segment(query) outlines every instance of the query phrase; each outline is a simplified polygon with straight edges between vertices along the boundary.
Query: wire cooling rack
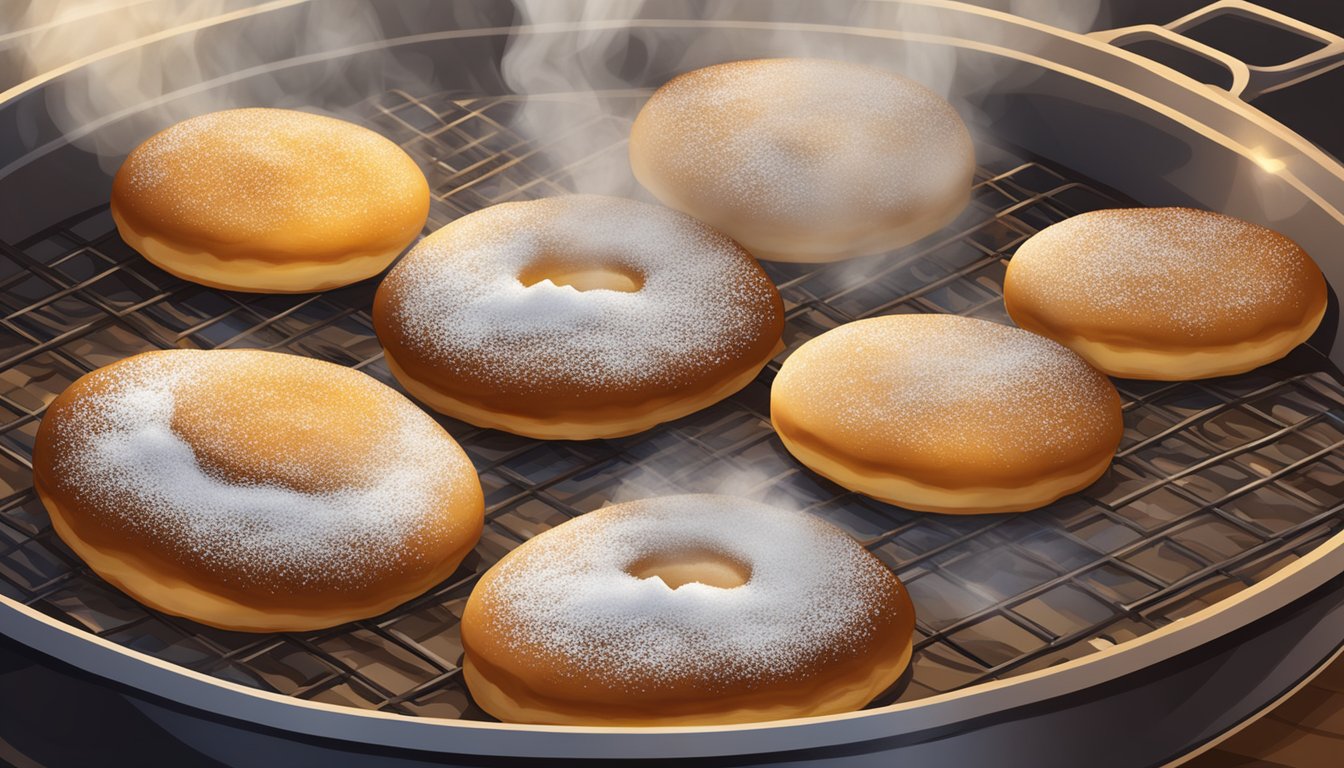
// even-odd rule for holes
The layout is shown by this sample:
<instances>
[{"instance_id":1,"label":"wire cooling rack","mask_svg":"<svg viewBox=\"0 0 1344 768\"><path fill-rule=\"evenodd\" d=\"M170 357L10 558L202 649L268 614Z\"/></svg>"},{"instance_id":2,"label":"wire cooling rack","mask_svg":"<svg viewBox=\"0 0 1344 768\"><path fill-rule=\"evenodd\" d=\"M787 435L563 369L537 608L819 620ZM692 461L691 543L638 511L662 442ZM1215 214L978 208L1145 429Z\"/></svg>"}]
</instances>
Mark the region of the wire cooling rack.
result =
<instances>
[{"instance_id":1,"label":"wire cooling rack","mask_svg":"<svg viewBox=\"0 0 1344 768\"><path fill-rule=\"evenodd\" d=\"M1056 664L1131 639L1215 603L1276 571L1339 530L1344 517L1344 390L1319 358L1302 352L1277 365L1239 376L1189 383L1117 381L1124 403L1126 434L1112 469L1087 491L1027 514L950 517L915 513L858 496L809 472L790 457L769 428L767 395L780 361L809 338L854 319L881 314L947 312L1007 323L1000 290L1007 260L1020 243L1042 227L1087 210L1128 203L1066 172L981 145L972 203L962 218L935 236L891 254L829 266L765 264L786 302L786 349L749 387L711 408L638 435L615 440L547 443L440 419L476 463L486 495L487 523L480 543L449 581L387 614L318 633L254 634L221 631L146 609L94 576L55 536L31 484L30 453L42 409L80 374L151 348L256 347L316 357L362 370L392 385L368 316L376 280L318 295L278 296L228 293L183 282L149 265L119 239L104 205L19 243L0 243L0 583L0 593L108 640L216 677L300 698L415 715L488 720L472 702L460 676L459 616L477 577L508 551L533 535L614 500L677 492L730 492L814 513L849 531L904 579L918 609L916 649L910 673L877 704L911 700ZM624 136L629 123L559 99L549 104L557 134L533 143L511 129L519 100L390 92L365 104L364 120L403 146L425 170L435 197L427 230L495 202L564 194L584 168L623 163L625 146L619 139L566 166L551 160L546 145L573 135Z\"/></svg>"}]
</instances>

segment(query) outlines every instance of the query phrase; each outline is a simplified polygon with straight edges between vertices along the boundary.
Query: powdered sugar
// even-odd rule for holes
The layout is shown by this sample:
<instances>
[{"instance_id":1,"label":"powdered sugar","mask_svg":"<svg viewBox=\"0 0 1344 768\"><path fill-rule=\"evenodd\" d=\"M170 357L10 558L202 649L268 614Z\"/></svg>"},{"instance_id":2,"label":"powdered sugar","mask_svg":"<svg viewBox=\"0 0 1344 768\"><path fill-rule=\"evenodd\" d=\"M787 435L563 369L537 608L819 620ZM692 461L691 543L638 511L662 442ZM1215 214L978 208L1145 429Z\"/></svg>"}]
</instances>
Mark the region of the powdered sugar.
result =
<instances>
[{"instance_id":1,"label":"powdered sugar","mask_svg":"<svg viewBox=\"0 0 1344 768\"><path fill-rule=\"evenodd\" d=\"M728 496L689 495L654 498L611 506L579 517L532 539L495 567L487 590L478 591L506 645L522 654L560 655L568 666L631 686L657 679L691 676L709 685L808 677L820 659L842 658L870 638L890 596L901 588L893 575L842 531L819 519ZM712 550L751 568L746 584L726 589L691 582L673 590L657 578L639 579L626 570L644 556L690 550Z\"/></svg>"},{"instance_id":2,"label":"powdered sugar","mask_svg":"<svg viewBox=\"0 0 1344 768\"><path fill-rule=\"evenodd\" d=\"M71 417L58 422L66 427L55 437L57 481L112 518L113 524L153 538L176 556L227 576L241 587L271 589L277 580L289 585L362 585L367 573L411 557L409 542L438 524L443 489L453 485L460 473L472 473L467 458L437 424L415 406L362 373L305 358L248 351L176 350L139 356L92 375L103 377L97 393L71 404ZM366 448L371 461L382 463L366 482L355 481L346 489L309 494L276 484L231 482L209 471L171 426L178 387L203 378L237 376L243 355L266 355L265 365L292 368L301 376L341 376L348 388L379 388L387 391L386 433L371 427ZM247 403L239 403L232 418L249 419Z\"/></svg>"},{"instance_id":3,"label":"powdered sugar","mask_svg":"<svg viewBox=\"0 0 1344 768\"><path fill-rule=\"evenodd\" d=\"M775 382L775 397L784 396L807 413L814 404L825 409L826 431L856 436L874 432L897 435L907 443L935 446L979 446L1004 460L1015 460L1028 453L1053 452L1064 454L1109 432L1117 415L1107 407L1117 402L1113 385L1073 352L1049 339L1009 326L951 315L900 315L863 320L843 325L808 342L788 359Z\"/></svg>"},{"instance_id":4,"label":"powdered sugar","mask_svg":"<svg viewBox=\"0 0 1344 768\"><path fill-rule=\"evenodd\" d=\"M915 82L882 70L844 62L815 59L767 59L723 64L685 73L658 90L638 119L646 129L651 163L701 200L732 201L732 205L794 225L804 221L827 229L854 218L857 211L902 212L961 194L970 184L972 146L969 135L956 112L939 96Z\"/></svg>"},{"instance_id":5,"label":"powdered sugar","mask_svg":"<svg viewBox=\"0 0 1344 768\"><path fill-rule=\"evenodd\" d=\"M761 341L765 319L775 313L775 290L753 261L728 239L683 214L630 200L582 195L492 206L456 221L420 242L383 283L391 298L387 324L403 328L405 337L423 354L441 364L468 366L500 390L524 393L560 386L588 392L653 383L675 385L737 358ZM583 291L544 280L528 286L518 276L542 258L589 267L598 264L640 277L643 286L632 292L602 289Z\"/></svg>"},{"instance_id":6,"label":"powdered sugar","mask_svg":"<svg viewBox=\"0 0 1344 768\"><path fill-rule=\"evenodd\" d=\"M423 191L401 182L398 173L415 172L411 161L397 146L378 133L335 118L284 109L234 109L205 114L182 121L151 137L134 151L123 168L131 195L151 204L135 206L142 215L150 214L177 227L201 228L207 231L219 226L256 235L320 222L336 229L351 229L354 222L396 221L423 204Z\"/></svg>"},{"instance_id":7,"label":"powdered sugar","mask_svg":"<svg viewBox=\"0 0 1344 768\"><path fill-rule=\"evenodd\" d=\"M1020 247L1010 266L1013 291L1023 300L1041 306L1055 316L1070 315L1114 323L1121 329L1145 323L1195 339L1232 321L1256 318L1279 306L1303 307L1300 274L1311 265L1308 256L1288 239L1255 224L1211 212L1185 208L1098 210L1076 216L1040 231Z\"/></svg>"}]
</instances>

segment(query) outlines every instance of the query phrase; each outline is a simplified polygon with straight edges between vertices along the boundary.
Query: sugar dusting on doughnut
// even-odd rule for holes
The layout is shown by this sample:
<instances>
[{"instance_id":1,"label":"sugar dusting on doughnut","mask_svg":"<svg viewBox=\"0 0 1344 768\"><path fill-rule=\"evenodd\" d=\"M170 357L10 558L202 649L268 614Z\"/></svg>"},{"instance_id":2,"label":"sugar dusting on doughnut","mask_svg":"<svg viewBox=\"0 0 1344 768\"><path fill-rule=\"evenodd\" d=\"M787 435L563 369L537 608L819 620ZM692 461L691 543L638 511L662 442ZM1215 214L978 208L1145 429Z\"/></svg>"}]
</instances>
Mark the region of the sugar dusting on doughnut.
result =
<instances>
[{"instance_id":1,"label":"sugar dusting on doughnut","mask_svg":"<svg viewBox=\"0 0 1344 768\"><path fill-rule=\"evenodd\" d=\"M417 206L412 187L378 184L376 159L403 159L401 149L380 134L332 117L281 109L235 109L204 114L175 124L147 140L127 159L128 189L152 202L135 203L136 210L157 220L174 222L174 226L227 226L233 230L261 234L283 226L295 226L294 218L322 221L352 217L368 221L389 221L398 218L398 208ZM301 185L291 183L296 162L310 169ZM375 204L369 195L357 193L364 188L382 189L387 197ZM310 154L320 152L320 159L307 163ZM221 153L231 162L219 162ZM121 198L125 205L134 198Z\"/></svg>"},{"instance_id":2,"label":"sugar dusting on doughnut","mask_svg":"<svg viewBox=\"0 0 1344 768\"><path fill-rule=\"evenodd\" d=\"M1018 303L1039 303L1053 315L1072 314L1099 322L1130 325L1143 319L1162 330L1194 340L1220 330L1231 321L1249 321L1275 307L1302 308L1304 303L1300 274L1312 263L1306 253L1289 239L1266 228L1229 216L1190 208L1110 209L1081 214L1042 230L1022 245L1010 268Z\"/></svg>"},{"instance_id":3,"label":"sugar dusting on doughnut","mask_svg":"<svg viewBox=\"0 0 1344 768\"><path fill-rule=\"evenodd\" d=\"M496 567L485 607L506 646L522 654L557 654L584 674L597 674L620 685L638 686L662 679L694 677L710 685L753 679L763 682L814 675L817 661L842 656L869 638L880 615L872 608L901 587L889 571L840 530L809 516L726 496L689 495L630 502L575 519L528 542L525 548ZM644 555L704 548L751 565L751 576L743 586L724 589L691 582L673 590L657 578L639 579L624 570Z\"/></svg>"},{"instance_id":4,"label":"sugar dusting on doughnut","mask_svg":"<svg viewBox=\"0 0 1344 768\"><path fill-rule=\"evenodd\" d=\"M858 320L824 333L799 347L784 363L771 388L771 421L786 449L809 468L847 488L911 509L952 514L1027 511L1089 486L1109 467L1124 430L1121 399L1111 381L1061 344L1018 328L949 314L902 314Z\"/></svg>"},{"instance_id":5,"label":"sugar dusting on doughnut","mask_svg":"<svg viewBox=\"0 0 1344 768\"><path fill-rule=\"evenodd\" d=\"M362 585L370 573L415 556L407 543L424 534L431 517L439 513L435 496L459 473L472 471L464 455L431 419L403 397L390 398L392 419L383 441L361 447L359 457L332 457L334 466L372 460L380 464L368 479L341 490L305 494L276 484L232 482L203 467L188 444L172 430L175 390L196 380L239 375L239 361L230 351L175 351L170 355L144 355L105 370L102 390L73 406L73 418L60 422L69 426L54 440L56 477L80 499L108 511L120 525L181 548L180 556L237 579L239 587L267 590L278 580L288 585ZM343 374L346 388L387 388L367 375L297 356L268 354L267 365L291 368L298 377ZM235 447L241 462L252 447L244 443ZM248 419L247 410L234 408L231 418ZM333 441L330 451L342 449Z\"/></svg>"},{"instance_id":6,"label":"sugar dusting on doughnut","mask_svg":"<svg viewBox=\"0 0 1344 768\"><path fill-rule=\"evenodd\" d=\"M770 59L728 63L687 72L664 86L649 104L647 119L675 126L676 141L659 144L669 173L694 179L706 194L746 201L756 211L789 218L822 219L859 206L891 211L909 210L931 190L964 182L961 147L967 143L965 128L956 112L942 98L916 82L879 69L845 62L814 59ZM730 115L734 130L720 130L717 122ZM908 144L921 145L921 151L899 151Z\"/></svg>"},{"instance_id":7,"label":"sugar dusting on doughnut","mask_svg":"<svg viewBox=\"0 0 1344 768\"><path fill-rule=\"evenodd\" d=\"M1105 406L1116 398L1113 386L1077 355L1052 340L1008 326L951 315L904 315L853 322L836 328L806 343L806 354L794 353L774 384L794 402L825 411L828 430L836 430L840 441L866 442L875 428L910 444L975 446L1006 463L1015 463L1025 455L1067 454L1071 447L1094 440L1114 429L1112 415ZM1029 431L1011 426L1029 423Z\"/></svg>"},{"instance_id":8,"label":"sugar dusting on doughnut","mask_svg":"<svg viewBox=\"0 0 1344 768\"><path fill-rule=\"evenodd\" d=\"M582 195L497 205L477 212L426 238L403 260L383 286L393 297L393 323L404 327L404 336L438 363L468 365L493 385L524 393L558 385L588 391L647 383L671 384L738 357L762 339L760 317L772 315L775 298L753 262L738 255L724 256L725 247L738 252L728 239L682 214L630 200ZM644 279L638 291L580 290L545 280L525 286L517 276L543 253L597 255Z\"/></svg>"},{"instance_id":9,"label":"sugar dusting on doughnut","mask_svg":"<svg viewBox=\"0 0 1344 768\"><path fill-rule=\"evenodd\" d=\"M903 325L851 323L816 339L818 355L833 344L845 344L844 355L856 360L875 360L875 364L855 364L831 372L836 386L853 386L872 397L850 402L841 412L840 424L856 430L875 422L903 432L928 433L961 424L968 441L985 432L996 418L1028 417L1040 427L1029 434L995 431L997 450L1006 457L1036 448L1060 449L1106 428L1107 422L1089 415L1110 396L1109 385L1077 355L1049 339L1000 324L949 316L922 323L926 316L913 316ZM1048 388L1054 408L1039 411L1031 400L1020 395ZM827 387L814 378L809 394L822 398ZM969 409L982 413L982 421L966 417ZM941 332L947 324L955 324L956 334Z\"/></svg>"},{"instance_id":10,"label":"sugar dusting on doughnut","mask_svg":"<svg viewBox=\"0 0 1344 768\"><path fill-rule=\"evenodd\" d=\"M759 259L793 262L831 262L897 249L932 234L954 220L968 203L974 172L974 149L970 133L953 107L939 95L913 80L879 68L828 59L770 58L727 62L684 73L660 87L643 106L630 130L629 157L635 178L665 205L687 213L733 237Z\"/></svg>"}]
</instances>

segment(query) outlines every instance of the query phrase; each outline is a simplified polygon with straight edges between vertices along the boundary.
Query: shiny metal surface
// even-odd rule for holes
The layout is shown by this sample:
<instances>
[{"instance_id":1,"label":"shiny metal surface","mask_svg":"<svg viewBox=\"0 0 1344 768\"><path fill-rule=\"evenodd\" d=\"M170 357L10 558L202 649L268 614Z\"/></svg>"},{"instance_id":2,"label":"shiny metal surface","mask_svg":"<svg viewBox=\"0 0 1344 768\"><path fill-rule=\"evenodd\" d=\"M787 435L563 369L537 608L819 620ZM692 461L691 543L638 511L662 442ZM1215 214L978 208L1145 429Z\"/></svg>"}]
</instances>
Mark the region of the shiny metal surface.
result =
<instances>
[{"instance_id":1,"label":"shiny metal surface","mask_svg":"<svg viewBox=\"0 0 1344 768\"><path fill-rule=\"evenodd\" d=\"M28 486L27 453L42 407L80 373L133 352L171 346L255 346L316 356L360 368L390 383L367 317L372 284L298 298L228 294L181 283L144 263L116 238L101 202L88 209L37 172L74 151L57 146L0 181L0 188L35 191L43 209L64 210L65 221L4 243L0 270L0 465L0 594L77 629L43 649L114 679L212 710L303 733L481 754L668 755L672 737L488 730L443 734L357 714L372 710L425 723L482 719L460 682L454 625L475 576L520 540L612 499L668 492L727 491L804 508L848 529L907 580L922 620L912 674L878 703L885 718L781 726L755 740L762 751L856 742L883 728L892 737L966 713L956 733L981 737L973 713L1104 681L1112 665L1070 666L1067 685L1035 674L1063 662L1124 656L1129 672L1177 653L1191 623L1215 637L1219 621L1185 619L1267 580L1276 582L1225 613L1228 632L1309 589L1297 568L1322 584L1328 538L1338 531L1344 475L1344 394L1326 357L1305 348L1286 363L1239 377L1184 384L1118 382L1126 404L1126 438L1114 469L1087 492L1030 515L955 519L918 515L860 498L810 475L784 452L768 429L768 386L778 360L751 386L722 404L651 432L616 441L542 443L445 422L478 464L487 493L488 523L481 545L449 582L384 617L319 633L270 637L225 633L150 613L92 577L53 537ZM1067 65L1046 67L1039 81L1005 94L1006 103L1031 107L991 132L1028 150L981 145L974 202L961 221L914 247L854 264L821 268L769 265L787 303L789 348L841 322L880 313L945 311L1005 322L998 293L1005 258L1034 230L1077 212L1129 201L1082 179L1080 168L1146 203L1170 202L1173 194L1217 208L1220 191L1229 210L1277 225L1276 218L1238 209L1266 201L1246 196L1245 178L1180 183L1203 169L1257 167L1212 126L1277 135L1230 105L1159 77L1151 87L1209 121L1175 120L1134 96L1150 72L1129 60L1113 88L1070 77L1118 55L1045 30L1019 29L1025 48L1057 54ZM518 101L459 89L445 93L390 92L358 106L359 118L403 144L426 170L436 197L428 229L492 202L563 193L578 168L557 167L509 125ZM1284 230L1303 240L1338 241L1328 210L1298 206L1282 218ZM668 35L733 35L746 55L768 49L767 24L724 28L677 22ZM745 753L757 747L748 730L677 740L678 754ZM291 700L352 708L319 710L213 697L207 681L222 680ZM553 98L555 137L619 118L587 112L589 105ZM1146 167L1124 159L1129 146L1106 144L1125 132L1152 142ZM1328 179L1334 171L1285 154L1284 169ZM1029 675L1035 694L976 685ZM456 44L445 32L406 45L445 51ZM1001 29L965 43L975 56L989 56L984 39L1007 40ZM893 44L888 38L860 30L855 49ZM1283 174L1265 181L1295 195L1300 179ZM136 650L168 663L152 667L115 648ZM1168 168L1173 147L1186 153L1184 165ZM1049 131L1038 130L1031 117L1050 119ZM640 99L639 89L612 98Z\"/></svg>"}]
</instances>

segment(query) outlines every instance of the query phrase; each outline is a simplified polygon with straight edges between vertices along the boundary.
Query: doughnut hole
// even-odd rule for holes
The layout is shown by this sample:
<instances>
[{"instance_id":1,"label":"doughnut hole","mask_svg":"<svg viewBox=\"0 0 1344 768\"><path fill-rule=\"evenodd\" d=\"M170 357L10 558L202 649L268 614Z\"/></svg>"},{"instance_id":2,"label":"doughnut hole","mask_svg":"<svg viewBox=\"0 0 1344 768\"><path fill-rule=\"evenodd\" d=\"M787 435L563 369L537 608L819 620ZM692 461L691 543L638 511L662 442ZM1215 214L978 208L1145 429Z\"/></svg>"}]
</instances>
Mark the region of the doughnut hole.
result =
<instances>
[{"instance_id":1,"label":"doughnut hole","mask_svg":"<svg viewBox=\"0 0 1344 768\"><path fill-rule=\"evenodd\" d=\"M659 578L673 591L691 582L722 589L730 589L742 586L750 580L752 573L751 567L719 552L706 549L685 549L652 553L636 560L625 568L626 573L640 579Z\"/></svg>"},{"instance_id":2,"label":"doughnut hole","mask_svg":"<svg viewBox=\"0 0 1344 768\"><path fill-rule=\"evenodd\" d=\"M525 267L517 278L525 286L530 287L544 281L549 281L558 286L569 286L579 291L608 290L631 293L641 290L644 285L644 275L608 260L602 263L576 263L570 260L553 257L543 257Z\"/></svg>"},{"instance_id":3,"label":"doughnut hole","mask_svg":"<svg viewBox=\"0 0 1344 768\"><path fill-rule=\"evenodd\" d=\"M495 205L456 220L423 240L385 279L375 297L373 318L388 368L412 395L434 410L472 424L542 439L597 439L633 434L697 411L747 386L773 355L783 326L783 304L768 276L747 252L722 235L681 213L636 201L588 195L573 195Z\"/></svg>"}]
</instances>

